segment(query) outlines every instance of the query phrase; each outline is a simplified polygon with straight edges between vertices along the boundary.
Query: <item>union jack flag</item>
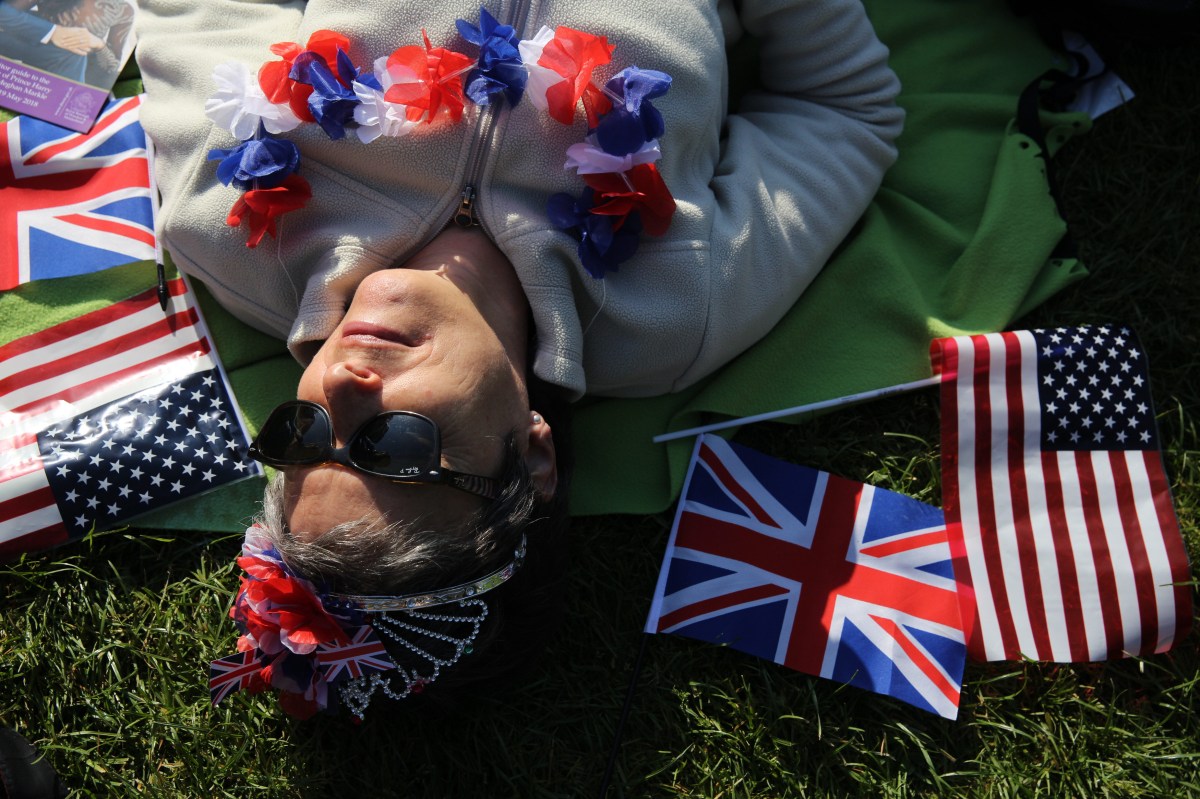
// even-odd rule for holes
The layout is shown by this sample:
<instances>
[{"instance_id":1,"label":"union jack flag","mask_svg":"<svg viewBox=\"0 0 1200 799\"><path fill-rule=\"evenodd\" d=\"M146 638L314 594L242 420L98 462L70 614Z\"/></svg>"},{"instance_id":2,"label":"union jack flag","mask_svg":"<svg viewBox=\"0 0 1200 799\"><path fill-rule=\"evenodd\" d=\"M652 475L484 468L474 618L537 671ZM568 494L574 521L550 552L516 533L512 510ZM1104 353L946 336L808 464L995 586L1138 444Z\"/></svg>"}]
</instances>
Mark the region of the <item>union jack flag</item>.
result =
<instances>
[{"instance_id":1,"label":"union jack flag","mask_svg":"<svg viewBox=\"0 0 1200 799\"><path fill-rule=\"evenodd\" d=\"M82 274L155 257L155 241L149 160L146 138L138 119L140 96L110 101L88 133L80 134L28 116L19 116L0 127L0 189L4 189L4 203L0 205L0 291L33 280Z\"/></svg>"},{"instance_id":2,"label":"union jack flag","mask_svg":"<svg viewBox=\"0 0 1200 799\"><path fill-rule=\"evenodd\" d=\"M649 633L674 633L728 646L788 667L889 695L948 718L956 718L966 650L943 512L905 496L776 459L711 435L698 440L645 629Z\"/></svg>"},{"instance_id":3,"label":"union jack flag","mask_svg":"<svg viewBox=\"0 0 1200 799\"><path fill-rule=\"evenodd\" d=\"M231 693L238 690L250 689L258 683L265 684L259 675L265 664L264 659L260 658L256 650L250 650L211 662L209 684L211 701L214 706Z\"/></svg>"},{"instance_id":4,"label":"union jack flag","mask_svg":"<svg viewBox=\"0 0 1200 799\"><path fill-rule=\"evenodd\" d=\"M326 681L332 683L341 679L357 679L366 673L386 671L396 667L371 625L363 625L351 637L351 643L344 646L319 644L315 653L318 667L322 670Z\"/></svg>"}]
</instances>

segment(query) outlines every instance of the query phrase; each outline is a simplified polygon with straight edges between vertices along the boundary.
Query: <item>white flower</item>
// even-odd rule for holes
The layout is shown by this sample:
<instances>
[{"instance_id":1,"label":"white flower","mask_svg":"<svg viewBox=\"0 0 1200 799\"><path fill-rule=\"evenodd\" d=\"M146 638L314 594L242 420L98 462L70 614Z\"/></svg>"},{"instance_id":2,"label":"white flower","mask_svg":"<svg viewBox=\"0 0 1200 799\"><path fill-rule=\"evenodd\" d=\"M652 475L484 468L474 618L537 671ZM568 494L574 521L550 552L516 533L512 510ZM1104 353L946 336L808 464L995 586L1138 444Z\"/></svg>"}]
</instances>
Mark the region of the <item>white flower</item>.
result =
<instances>
[{"instance_id":1,"label":"white flower","mask_svg":"<svg viewBox=\"0 0 1200 799\"><path fill-rule=\"evenodd\" d=\"M264 528L256 524L247 528L245 533L241 552L241 556L253 557L279 565L283 562L276 557L266 554L267 550L273 549L273 545Z\"/></svg>"},{"instance_id":2,"label":"white flower","mask_svg":"<svg viewBox=\"0 0 1200 799\"><path fill-rule=\"evenodd\" d=\"M273 104L266 97L258 83L257 76L251 74L245 64L238 62L228 62L217 65L213 70L212 77L217 86L217 92L205 102L204 110L207 117L220 127L228 131L236 138L244 141L254 137L257 132L260 122L269 133L276 134L289 131L300 125L301 121L286 104Z\"/></svg>"},{"instance_id":3,"label":"white flower","mask_svg":"<svg viewBox=\"0 0 1200 799\"><path fill-rule=\"evenodd\" d=\"M408 134L420 122L407 119L407 106L386 101L384 96L389 87L396 83L414 82L418 77L407 67L397 65L389 69L386 55L374 61L374 74L382 89L377 90L358 81L352 84L360 103L354 110L354 119L358 123L357 134L363 143L370 143L380 136L400 137Z\"/></svg>"},{"instance_id":4,"label":"white flower","mask_svg":"<svg viewBox=\"0 0 1200 799\"><path fill-rule=\"evenodd\" d=\"M554 38L554 31L547 26L543 26L532 39L521 40L518 44L518 50L528 73L525 95L539 110L545 111L549 108L545 93L553 85L563 81L563 77L553 70L537 65L545 46Z\"/></svg>"},{"instance_id":5,"label":"white flower","mask_svg":"<svg viewBox=\"0 0 1200 799\"><path fill-rule=\"evenodd\" d=\"M564 165L565 169L576 169L579 174L623 173L640 164L653 163L662 156L657 139L648 141L638 150L628 155L618 156L606 153L595 143L594 136L590 136L583 142L572 145L566 150L568 158Z\"/></svg>"}]
</instances>

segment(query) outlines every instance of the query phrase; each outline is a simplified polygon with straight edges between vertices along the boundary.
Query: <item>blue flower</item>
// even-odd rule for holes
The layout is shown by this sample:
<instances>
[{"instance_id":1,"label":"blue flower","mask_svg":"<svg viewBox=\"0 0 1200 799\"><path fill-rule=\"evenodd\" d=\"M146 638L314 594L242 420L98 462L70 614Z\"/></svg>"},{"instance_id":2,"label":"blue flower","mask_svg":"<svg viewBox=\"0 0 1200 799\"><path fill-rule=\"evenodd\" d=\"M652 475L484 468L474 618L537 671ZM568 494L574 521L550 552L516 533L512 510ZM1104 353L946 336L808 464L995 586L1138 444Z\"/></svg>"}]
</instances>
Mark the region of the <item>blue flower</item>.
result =
<instances>
[{"instance_id":1,"label":"blue flower","mask_svg":"<svg viewBox=\"0 0 1200 799\"><path fill-rule=\"evenodd\" d=\"M549 198L547 208L549 219L555 227L573 233L579 242L577 250L582 265L592 278L603 279L606 273L618 271L619 265L634 255L637 249L642 226L639 214L634 212L622 217L591 213L594 203L594 191L588 186L578 200L567 193L557 193ZM618 219L622 220L618 227L613 224Z\"/></svg>"},{"instance_id":2,"label":"blue flower","mask_svg":"<svg viewBox=\"0 0 1200 799\"><path fill-rule=\"evenodd\" d=\"M648 101L662 96L669 90L672 80L668 74L654 70L643 70L629 66L606 82L605 94L614 100L612 109L601 118L595 130L596 141L603 151L615 156L625 156L638 151L648 142L661 137L665 128L662 114Z\"/></svg>"},{"instance_id":3,"label":"blue flower","mask_svg":"<svg viewBox=\"0 0 1200 799\"><path fill-rule=\"evenodd\" d=\"M468 74L464 85L467 96L478 105L487 106L494 96L501 95L512 105L518 104L523 94L528 76L518 49L519 37L510 25L501 25L486 9L480 8L480 24L478 28L462 19L456 20L456 25L463 38L480 47L480 54L476 66Z\"/></svg>"},{"instance_id":4,"label":"blue flower","mask_svg":"<svg viewBox=\"0 0 1200 799\"><path fill-rule=\"evenodd\" d=\"M345 51L339 48L337 52L337 76L332 72L324 57L313 51L306 51L298 55L294 61L289 77L296 81L314 87L308 99L308 108L317 122L331 139L344 138L346 125L353 120L354 108L361 103L352 87L355 80L359 78L360 72L354 65Z\"/></svg>"},{"instance_id":5,"label":"blue flower","mask_svg":"<svg viewBox=\"0 0 1200 799\"><path fill-rule=\"evenodd\" d=\"M214 149L209 152L208 160L220 160L217 169L217 176L226 186L231 185L244 191L255 189L268 189L280 186L286 178L296 172L300 162L300 153L295 144L286 140L265 136L245 141L230 150Z\"/></svg>"}]
</instances>

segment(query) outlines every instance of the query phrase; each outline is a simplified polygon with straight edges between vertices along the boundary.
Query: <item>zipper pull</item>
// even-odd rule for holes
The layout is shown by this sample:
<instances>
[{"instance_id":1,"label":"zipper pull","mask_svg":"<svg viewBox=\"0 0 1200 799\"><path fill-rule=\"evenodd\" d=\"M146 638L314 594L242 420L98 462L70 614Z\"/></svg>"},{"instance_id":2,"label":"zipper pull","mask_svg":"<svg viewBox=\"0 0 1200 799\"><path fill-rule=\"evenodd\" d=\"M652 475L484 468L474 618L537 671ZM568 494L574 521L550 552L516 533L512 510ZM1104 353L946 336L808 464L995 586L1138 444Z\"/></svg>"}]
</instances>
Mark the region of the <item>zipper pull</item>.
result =
<instances>
[{"instance_id":1,"label":"zipper pull","mask_svg":"<svg viewBox=\"0 0 1200 799\"><path fill-rule=\"evenodd\" d=\"M473 187L469 184L464 187L462 192L460 205L456 211L453 218L454 222L459 226L463 228L468 228L478 224L478 222L475 218L473 205L476 194Z\"/></svg>"}]
</instances>

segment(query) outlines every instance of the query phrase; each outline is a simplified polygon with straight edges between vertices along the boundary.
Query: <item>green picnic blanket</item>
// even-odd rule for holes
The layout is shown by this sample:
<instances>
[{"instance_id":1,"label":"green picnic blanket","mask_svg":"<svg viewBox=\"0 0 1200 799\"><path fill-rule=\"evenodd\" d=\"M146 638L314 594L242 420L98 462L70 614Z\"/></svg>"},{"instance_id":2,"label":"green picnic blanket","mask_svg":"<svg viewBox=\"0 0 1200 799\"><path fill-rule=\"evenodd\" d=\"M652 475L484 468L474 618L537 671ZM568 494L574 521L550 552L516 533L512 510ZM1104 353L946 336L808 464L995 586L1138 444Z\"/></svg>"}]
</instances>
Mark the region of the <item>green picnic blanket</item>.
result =
<instances>
[{"instance_id":1,"label":"green picnic blanket","mask_svg":"<svg viewBox=\"0 0 1200 799\"><path fill-rule=\"evenodd\" d=\"M646 400L585 399L578 404L574 424L576 469L571 496L572 514L651 513L667 509L679 492L692 444L689 440L654 445L653 435L725 418L751 415L928 377L928 345L932 337L999 330L1087 272L1077 261L1051 257L1066 231L1048 188L1039 146L1015 129L1017 99L1025 85L1064 60L1042 43L1030 25L1012 15L1002 1L961 3L944 0L868 0L865 4L904 87L899 103L908 111L898 159L862 220L794 308L767 337L715 375L685 392ZM279 342L238 323L198 287L201 305L238 401L253 431L275 404L292 396L301 370ZM37 282L0 295L0 343L149 288L155 281L153 264L138 263L87 276ZM228 487L138 519L136 527L240 531L261 494L261 480ZM1050 150L1090 125L1084 114L1041 114Z\"/></svg>"}]
</instances>

